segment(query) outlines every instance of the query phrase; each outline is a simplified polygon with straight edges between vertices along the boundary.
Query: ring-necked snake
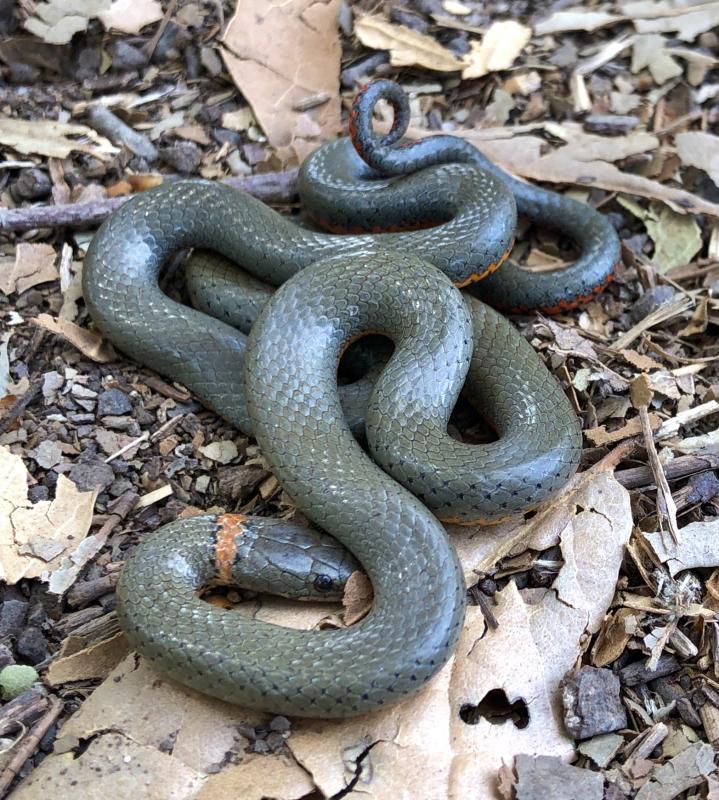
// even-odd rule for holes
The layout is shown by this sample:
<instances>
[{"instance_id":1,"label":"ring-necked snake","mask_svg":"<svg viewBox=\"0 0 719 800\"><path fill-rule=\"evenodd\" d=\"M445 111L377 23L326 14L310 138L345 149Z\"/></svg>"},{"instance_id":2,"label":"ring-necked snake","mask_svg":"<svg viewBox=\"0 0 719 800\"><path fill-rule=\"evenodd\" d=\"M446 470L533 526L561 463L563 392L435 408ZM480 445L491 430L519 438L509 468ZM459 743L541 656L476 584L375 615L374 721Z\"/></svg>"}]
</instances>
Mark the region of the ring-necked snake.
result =
<instances>
[{"instance_id":1,"label":"ring-necked snake","mask_svg":"<svg viewBox=\"0 0 719 800\"><path fill-rule=\"evenodd\" d=\"M421 217L445 220L435 228L395 234L334 236L303 229L248 196L218 184L190 180L167 185L131 200L105 222L88 249L83 280L85 299L96 325L128 355L189 387L202 402L257 438L271 467L300 509L351 552L372 580L376 600L368 618L346 630L299 632L242 618L196 599L200 587L263 572L255 586L294 596L314 596L336 591L354 564L344 550L334 551L324 539L239 515L204 516L176 522L149 538L127 561L117 591L119 619L134 646L169 675L204 692L249 706L287 714L334 717L365 712L406 696L430 678L451 654L463 620L464 584L454 551L436 518L500 518L529 507L558 489L576 469L581 445L578 422L565 396L529 345L502 316L456 289L495 268L510 248L515 222L514 200L501 179L470 166L448 162L399 179L371 179L373 196L386 195L395 207L417 209ZM171 300L158 288L159 271L170 254L187 247L212 248L270 284L284 284L261 311L248 340L229 325ZM392 338L395 350L372 391L365 414L366 436L377 467L353 438L342 410L336 379L337 362L347 346L370 331ZM465 391L497 431L498 441L483 446L468 446L447 436L447 420L466 377ZM304 172L305 189L311 172L327 168L327 158L318 156Z\"/></svg>"}]
</instances>

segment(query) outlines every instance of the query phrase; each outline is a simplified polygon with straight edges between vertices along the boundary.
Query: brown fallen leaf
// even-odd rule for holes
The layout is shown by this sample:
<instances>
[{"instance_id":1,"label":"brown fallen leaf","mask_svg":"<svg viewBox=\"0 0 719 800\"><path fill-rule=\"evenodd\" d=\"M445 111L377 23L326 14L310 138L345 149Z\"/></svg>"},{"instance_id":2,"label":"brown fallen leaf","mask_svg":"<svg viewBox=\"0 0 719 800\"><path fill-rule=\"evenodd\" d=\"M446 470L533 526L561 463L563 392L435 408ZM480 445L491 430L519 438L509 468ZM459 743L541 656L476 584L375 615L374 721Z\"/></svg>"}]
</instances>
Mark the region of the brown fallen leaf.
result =
<instances>
[{"instance_id":1,"label":"brown fallen leaf","mask_svg":"<svg viewBox=\"0 0 719 800\"><path fill-rule=\"evenodd\" d=\"M81 2L68 2L68 0L47 0L34 4L33 13L24 20L23 27L49 44L58 45L69 43L75 33L86 30L91 19L97 16L101 11L109 9L112 0L85 0Z\"/></svg>"},{"instance_id":2,"label":"brown fallen leaf","mask_svg":"<svg viewBox=\"0 0 719 800\"><path fill-rule=\"evenodd\" d=\"M76 759L62 776L59 766L68 767L62 752L79 740L105 741L108 747L131 741L144 764L146 750L173 748L152 767L164 773L203 777L212 772L200 797L301 797L315 787L330 797L357 783L363 797L382 799L405 796L417 800L458 799L466 797L496 798L497 772L518 753L543 753L569 758L574 748L563 727L558 683L578 658L589 635L598 629L614 594L619 565L632 525L628 493L612 478L610 462L603 462L578 477L526 525L515 525L508 541L489 528L482 547L478 529L464 533L473 543L459 548L466 572L471 575L499 552L543 549L559 542L564 563L551 589L520 592L513 581L495 596L492 610L500 623L496 630L488 630L479 607L470 607L455 658L417 695L393 708L347 721L294 720L285 745L290 758L283 763L270 756L274 770L246 755L247 741L238 736L237 726L267 722L267 716L208 698L165 679L144 659L129 655L60 730L55 750L33 773L33 786L49 775L57 797L69 792L80 768ZM273 623L311 627L326 618L322 603L294 604L277 598L269 602L241 604L238 611ZM499 725L476 710L489 693L501 693L527 715L529 723L519 728L510 718ZM128 778L126 794L147 792L133 772Z\"/></svg>"},{"instance_id":3,"label":"brown fallen leaf","mask_svg":"<svg viewBox=\"0 0 719 800\"><path fill-rule=\"evenodd\" d=\"M621 655L634 634L634 630L637 626L635 622L637 615L634 610L627 608L620 608L608 617L603 624L599 634L592 649L592 664L596 667L601 667L609 665Z\"/></svg>"},{"instance_id":4,"label":"brown fallen leaf","mask_svg":"<svg viewBox=\"0 0 719 800\"><path fill-rule=\"evenodd\" d=\"M462 79L475 79L490 73L508 69L520 54L530 39L532 32L531 28L512 20L493 22L479 44L474 40L470 42L470 51L464 59L470 63L463 68Z\"/></svg>"},{"instance_id":5,"label":"brown fallen leaf","mask_svg":"<svg viewBox=\"0 0 719 800\"><path fill-rule=\"evenodd\" d=\"M56 264L57 256L53 247L43 243L34 244L21 242L16 245L14 261L9 260L0 262L0 290L8 295L15 292L21 293L32 287L42 283L53 281L59 278L59 274Z\"/></svg>"},{"instance_id":6,"label":"brown fallen leaf","mask_svg":"<svg viewBox=\"0 0 719 800\"><path fill-rule=\"evenodd\" d=\"M605 425L583 431L586 438L596 446L600 446L617 442L633 436L639 435L642 430L640 418L634 418L621 427L612 431L608 431ZM658 414L653 412L649 414L650 423L652 430L657 430L661 424L662 420Z\"/></svg>"},{"instance_id":7,"label":"brown fallen leaf","mask_svg":"<svg viewBox=\"0 0 719 800\"><path fill-rule=\"evenodd\" d=\"M353 572L347 582L342 600L344 611L344 623L349 626L357 622L370 612L373 600L373 593L371 583L365 574L361 572Z\"/></svg>"},{"instance_id":8,"label":"brown fallen leaf","mask_svg":"<svg viewBox=\"0 0 719 800\"><path fill-rule=\"evenodd\" d=\"M355 22L354 32L360 42L369 48L389 51L391 65L396 66L419 66L433 71L444 72L460 71L467 64L441 45L433 38L402 25L395 25L378 16L366 14L358 17Z\"/></svg>"},{"instance_id":9,"label":"brown fallen leaf","mask_svg":"<svg viewBox=\"0 0 719 800\"><path fill-rule=\"evenodd\" d=\"M159 0L114 0L109 8L96 14L107 30L112 30L130 34L138 34L143 27L163 19L163 10Z\"/></svg>"},{"instance_id":10,"label":"brown fallen leaf","mask_svg":"<svg viewBox=\"0 0 719 800\"><path fill-rule=\"evenodd\" d=\"M21 458L13 454L5 447L0 447L0 540L0 579L12 585L22 578L48 577L70 555L82 544L90 529L97 491L81 492L65 475L59 475L54 500L40 501L34 504L28 498L28 472Z\"/></svg>"},{"instance_id":11,"label":"brown fallen leaf","mask_svg":"<svg viewBox=\"0 0 719 800\"><path fill-rule=\"evenodd\" d=\"M693 131L676 134L675 141L677 152L683 164L693 166L706 172L715 184L719 188L719 136L703 131Z\"/></svg>"},{"instance_id":12,"label":"brown fallen leaf","mask_svg":"<svg viewBox=\"0 0 719 800\"><path fill-rule=\"evenodd\" d=\"M120 150L88 126L75 123L68 123L51 120L35 119L31 121L7 117L0 117L0 143L20 153L41 155L61 159L66 158L73 152L83 152L104 160Z\"/></svg>"},{"instance_id":13,"label":"brown fallen leaf","mask_svg":"<svg viewBox=\"0 0 719 800\"><path fill-rule=\"evenodd\" d=\"M50 795L56 797L76 797L85 800L106 800L110 798L171 798L175 800L195 800L205 777L156 748L144 746L116 732L106 731L91 740L87 748L77 755L71 749L45 761L13 794L16 800L33 800Z\"/></svg>"},{"instance_id":14,"label":"brown fallen leaf","mask_svg":"<svg viewBox=\"0 0 719 800\"><path fill-rule=\"evenodd\" d=\"M673 542L665 541L661 534L649 532L642 535L648 541L659 559L667 566L671 575L675 576L683 570L699 567L714 567L719 566L719 521L698 521L681 528L681 543L677 544Z\"/></svg>"},{"instance_id":15,"label":"brown fallen leaf","mask_svg":"<svg viewBox=\"0 0 719 800\"><path fill-rule=\"evenodd\" d=\"M619 197L618 202L635 216L643 221L649 235L655 245L652 260L660 272L664 273L675 267L682 266L690 262L703 246L701 231L697 222L692 216L676 211L662 203L650 203L649 208L645 209L635 202L624 197Z\"/></svg>"},{"instance_id":16,"label":"brown fallen leaf","mask_svg":"<svg viewBox=\"0 0 719 800\"><path fill-rule=\"evenodd\" d=\"M579 7L566 10L554 12L547 18L538 23L534 27L535 34L544 35L572 31L592 31L624 21L623 16L601 11L591 10Z\"/></svg>"},{"instance_id":17,"label":"brown fallen leaf","mask_svg":"<svg viewBox=\"0 0 719 800\"><path fill-rule=\"evenodd\" d=\"M66 656L62 656L53 661L44 676L45 682L51 686L56 686L76 681L95 679L105 679L129 653L129 644L123 633L117 633L110 638L91 645L79 651Z\"/></svg>"},{"instance_id":18,"label":"brown fallen leaf","mask_svg":"<svg viewBox=\"0 0 719 800\"><path fill-rule=\"evenodd\" d=\"M269 0L258 0L252 3L239 3L223 37L222 55L232 79L249 103L256 118L284 164L300 163L324 139L333 137L340 129L339 69L341 51L337 26L339 0L318 3L311 0L289 3L274 3ZM271 37L272 47L266 46Z\"/></svg>"},{"instance_id":19,"label":"brown fallen leaf","mask_svg":"<svg viewBox=\"0 0 719 800\"><path fill-rule=\"evenodd\" d=\"M537 136L523 134L533 126L526 126L515 132L512 128L454 131L453 134L469 140L492 161L513 174L536 181L590 186L662 201L680 213L706 214L719 218L719 203L714 203L690 192L646 178L640 175L622 172L614 163L630 156L659 149L659 140L651 134L640 132L621 137L604 137L585 133L572 124L566 123L561 125L552 124L548 130L564 139L568 143L545 153L546 142ZM430 131L410 126L408 137L417 138L433 135ZM539 128L547 126L540 123Z\"/></svg>"},{"instance_id":20,"label":"brown fallen leaf","mask_svg":"<svg viewBox=\"0 0 719 800\"><path fill-rule=\"evenodd\" d=\"M653 359L634 350L624 348L619 351L623 358L631 365L642 371L646 371L656 369L661 369L662 365Z\"/></svg>"},{"instance_id":21,"label":"brown fallen leaf","mask_svg":"<svg viewBox=\"0 0 719 800\"><path fill-rule=\"evenodd\" d=\"M52 333L60 336L77 348L90 359L99 363L106 363L112 361L117 357L114 349L111 344L98 333L78 326L68 320L60 318L54 318L47 314L42 314L30 321Z\"/></svg>"}]
</instances>

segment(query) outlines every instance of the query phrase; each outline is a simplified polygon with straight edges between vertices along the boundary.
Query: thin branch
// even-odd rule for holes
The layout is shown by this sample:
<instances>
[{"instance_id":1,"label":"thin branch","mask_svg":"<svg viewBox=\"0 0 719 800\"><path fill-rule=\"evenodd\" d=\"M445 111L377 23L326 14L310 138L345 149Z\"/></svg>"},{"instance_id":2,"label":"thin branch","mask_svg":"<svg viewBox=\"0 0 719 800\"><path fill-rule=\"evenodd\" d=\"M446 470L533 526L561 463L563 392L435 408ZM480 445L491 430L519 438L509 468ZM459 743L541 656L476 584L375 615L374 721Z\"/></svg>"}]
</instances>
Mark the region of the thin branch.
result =
<instances>
[{"instance_id":1,"label":"thin branch","mask_svg":"<svg viewBox=\"0 0 719 800\"><path fill-rule=\"evenodd\" d=\"M25 231L40 228L72 227L77 228L96 226L123 204L129 200L132 196L123 196L84 203L55 205L42 205L13 209L0 209L0 234ZM293 169L283 172L271 172L242 177L225 178L221 182L244 191L265 202L283 203L291 201L296 195L298 169ZM164 176L165 180L178 180L177 176Z\"/></svg>"},{"instance_id":2,"label":"thin branch","mask_svg":"<svg viewBox=\"0 0 719 800\"><path fill-rule=\"evenodd\" d=\"M26 761L30 758L37 748L41 739L59 716L63 709L63 704L58 698L51 698L48 710L40 720L36 723L28 734L21 741L13 758L9 761L0 775L0 798L5 796L9 787Z\"/></svg>"}]
</instances>

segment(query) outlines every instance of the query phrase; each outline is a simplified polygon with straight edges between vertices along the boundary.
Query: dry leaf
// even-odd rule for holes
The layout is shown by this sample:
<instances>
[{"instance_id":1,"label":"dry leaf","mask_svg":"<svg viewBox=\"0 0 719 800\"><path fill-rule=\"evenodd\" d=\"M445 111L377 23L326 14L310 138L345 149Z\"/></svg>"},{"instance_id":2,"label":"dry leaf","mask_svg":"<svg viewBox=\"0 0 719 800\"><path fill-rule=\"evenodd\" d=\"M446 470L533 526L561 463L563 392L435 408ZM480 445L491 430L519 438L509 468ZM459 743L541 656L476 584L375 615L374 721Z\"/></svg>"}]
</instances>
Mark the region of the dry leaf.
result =
<instances>
[{"instance_id":1,"label":"dry leaf","mask_svg":"<svg viewBox=\"0 0 719 800\"><path fill-rule=\"evenodd\" d=\"M701 230L693 217L685 214L680 214L663 204L651 203L647 210L628 198L619 197L618 202L638 218L644 222L647 232L655 245L653 260L660 272L665 273L674 267L686 265L702 247Z\"/></svg>"},{"instance_id":2,"label":"dry leaf","mask_svg":"<svg viewBox=\"0 0 719 800\"><path fill-rule=\"evenodd\" d=\"M719 136L701 131L693 131L676 134L675 141L677 152L683 164L693 166L706 172L715 184L719 188Z\"/></svg>"},{"instance_id":3,"label":"dry leaf","mask_svg":"<svg viewBox=\"0 0 719 800\"><path fill-rule=\"evenodd\" d=\"M132 741L135 754L157 774L202 776L212 772L199 797L302 797L317 787L324 796L336 795L355 783L363 797L383 799L405 796L417 800L495 798L497 771L517 753L549 753L568 759L574 750L563 726L558 683L580 654L586 637L598 629L613 596L623 548L632 528L628 493L614 479L606 464L580 475L527 524L504 528L505 537L494 535L494 527L461 533L473 542L459 547L468 575L499 553L523 548L543 549L559 542L565 562L552 589L520 593L513 582L495 596L494 612L500 627L489 632L479 607L470 608L455 658L421 692L399 706L347 721L294 720L286 745L291 756L284 761L268 756L259 761L244 754L247 742L237 735L238 724L255 725L268 717L206 697L163 678L143 659L133 655L125 659L61 729L54 752L41 763L24 786L52 786L57 797L71 792L88 750L70 763L61 753L80 739L123 749ZM293 604L278 598L262 605L243 603L237 611L268 621L310 628L327 616L324 604ZM466 723L458 714L478 705L489 692L502 692L525 708L530 722L520 729L510 719L499 725L478 714L475 725ZM148 796L146 786L129 770L124 795ZM152 763L145 754L155 748L167 750L167 741L172 741L171 755Z\"/></svg>"},{"instance_id":4,"label":"dry leaf","mask_svg":"<svg viewBox=\"0 0 719 800\"><path fill-rule=\"evenodd\" d=\"M714 752L713 747L705 742L697 742L688 746L668 762L654 765L650 774L649 779L640 789L636 795L636 800L673 800L686 790L704 782L706 775L715 771Z\"/></svg>"},{"instance_id":5,"label":"dry leaf","mask_svg":"<svg viewBox=\"0 0 719 800\"><path fill-rule=\"evenodd\" d=\"M163 18L163 10L159 0L114 0L110 8L97 14L98 17L107 30L113 30L131 34L137 34L147 25L157 22Z\"/></svg>"},{"instance_id":6,"label":"dry leaf","mask_svg":"<svg viewBox=\"0 0 719 800\"><path fill-rule=\"evenodd\" d=\"M52 686L56 686L75 681L97 679L105 679L129 653L129 644L123 633L118 633L110 638L91 645L79 651L66 656L61 656L52 662L44 677L45 682Z\"/></svg>"},{"instance_id":7,"label":"dry leaf","mask_svg":"<svg viewBox=\"0 0 719 800\"><path fill-rule=\"evenodd\" d=\"M108 141L86 125L48 120L36 119L31 121L0 116L0 143L20 153L41 155L61 159L68 157L72 152L85 152L101 159L120 151ZM95 144L88 143L87 139L92 140Z\"/></svg>"},{"instance_id":8,"label":"dry leaf","mask_svg":"<svg viewBox=\"0 0 719 800\"><path fill-rule=\"evenodd\" d=\"M16 800L37 800L41 797L73 797L85 800L107 800L111 798L167 798L173 800L195 800L203 782L203 776L156 748L144 746L118 733L108 731L92 739L88 739L89 745L76 755L71 749L43 762L13 794Z\"/></svg>"},{"instance_id":9,"label":"dry leaf","mask_svg":"<svg viewBox=\"0 0 719 800\"><path fill-rule=\"evenodd\" d=\"M631 624L632 620L636 620L636 612L628 608L621 608L607 618L603 625L592 650L592 664L596 667L603 667L609 665L621 655L634 634L636 624Z\"/></svg>"},{"instance_id":10,"label":"dry leaf","mask_svg":"<svg viewBox=\"0 0 719 800\"><path fill-rule=\"evenodd\" d=\"M636 132L623 137L603 137L583 132L580 127L570 123L559 125L543 123L521 129L545 128L568 143L545 153L546 142L541 137L519 135L510 128L457 131L453 133L470 141L492 161L509 172L533 180L550 183L567 183L598 188L662 201L680 213L706 214L719 218L719 205L694 194L635 174L622 172L613 162L659 148L659 140L651 134ZM408 137L419 138L433 134L429 131L411 126Z\"/></svg>"},{"instance_id":11,"label":"dry leaf","mask_svg":"<svg viewBox=\"0 0 719 800\"><path fill-rule=\"evenodd\" d=\"M631 72L635 74L647 67L656 83L660 85L671 79L680 76L683 71L681 66L665 49L665 38L658 34L648 34L635 37L634 41L631 68Z\"/></svg>"},{"instance_id":12,"label":"dry leaf","mask_svg":"<svg viewBox=\"0 0 719 800\"><path fill-rule=\"evenodd\" d=\"M251 3L238 3L223 37L223 57L233 80L251 106L255 116L283 163L298 163L324 139L333 137L340 128L339 70L341 51L337 26L340 0L330 0L322 3L306 0L290 3L275 3L270 0L257 0Z\"/></svg>"},{"instance_id":13,"label":"dry leaf","mask_svg":"<svg viewBox=\"0 0 719 800\"><path fill-rule=\"evenodd\" d=\"M30 16L24 21L23 25L28 31L42 39L49 44L59 45L69 43L75 33L86 30L91 19L96 17L101 11L109 9L111 0L46 0L46 2L39 2L34 5L34 16Z\"/></svg>"},{"instance_id":14,"label":"dry leaf","mask_svg":"<svg viewBox=\"0 0 719 800\"><path fill-rule=\"evenodd\" d=\"M647 356L630 349L620 349L619 352L628 363L642 371L647 371L655 369L661 369L662 365L651 358Z\"/></svg>"},{"instance_id":15,"label":"dry leaf","mask_svg":"<svg viewBox=\"0 0 719 800\"><path fill-rule=\"evenodd\" d=\"M62 558L73 553L88 535L97 491L82 492L64 475L59 475L54 499L32 504L28 498L28 473L21 458L13 454L5 447L0 447L0 579L12 585L22 578L45 577L61 564Z\"/></svg>"},{"instance_id":16,"label":"dry leaf","mask_svg":"<svg viewBox=\"0 0 719 800\"><path fill-rule=\"evenodd\" d=\"M380 50L388 50L390 54L390 61L393 66L420 66L433 71L448 72L461 70L467 65L432 38L402 25L394 25L377 16L363 15L356 18L354 31L359 41L367 47Z\"/></svg>"},{"instance_id":17,"label":"dry leaf","mask_svg":"<svg viewBox=\"0 0 719 800\"><path fill-rule=\"evenodd\" d=\"M0 263L0 290L7 295L15 292L21 293L34 286L39 284L56 280L60 275L55 265L56 255L54 248L46 244L34 244L21 242L16 245L14 261L7 260Z\"/></svg>"},{"instance_id":18,"label":"dry leaf","mask_svg":"<svg viewBox=\"0 0 719 800\"><path fill-rule=\"evenodd\" d=\"M719 521L698 521L681 528L681 543L677 544L669 541L665 542L661 532L643 534L660 560L666 564L673 577L683 570L699 567L712 567L719 566Z\"/></svg>"},{"instance_id":19,"label":"dry leaf","mask_svg":"<svg viewBox=\"0 0 719 800\"><path fill-rule=\"evenodd\" d=\"M116 354L112 345L97 332L82 328L65 319L59 318L54 318L47 314L41 314L31 321L50 332L60 336L77 348L90 359L99 363L105 363L115 360Z\"/></svg>"},{"instance_id":20,"label":"dry leaf","mask_svg":"<svg viewBox=\"0 0 719 800\"><path fill-rule=\"evenodd\" d=\"M601 446L614 443L641 433L641 421L637 416L621 427L612 431L608 431L605 425L583 431L586 438L596 446ZM653 431L659 428L662 421L661 417L657 414L653 412L649 414L650 425Z\"/></svg>"},{"instance_id":21,"label":"dry leaf","mask_svg":"<svg viewBox=\"0 0 719 800\"><path fill-rule=\"evenodd\" d=\"M462 79L472 79L481 77L489 73L509 69L520 54L531 37L532 29L512 20L493 22L480 44L471 41L471 49L466 58L470 63L463 69Z\"/></svg>"},{"instance_id":22,"label":"dry leaf","mask_svg":"<svg viewBox=\"0 0 719 800\"><path fill-rule=\"evenodd\" d=\"M354 624L364 617L371 610L373 599L373 592L371 583L365 574L359 571L351 574L346 584L342 602L344 609L344 621L347 626Z\"/></svg>"},{"instance_id":23,"label":"dry leaf","mask_svg":"<svg viewBox=\"0 0 719 800\"><path fill-rule=\"evenodd\" d=\"M534 30L537 35L543 35L571 31L591 31L623 21L624 17L602 11L594 11L578 7L553 13L546 19L534 26Z\"/></svg>"},{"instance_id":24,"label":"dry leaf","mask_svg":"<svg viewBox=\"0 0 719 800\"><path fill-rule=\"evenodd\" d=\"M633 19L636 30L640 33L661 33L676 32L679 38L685 41L693 41L699 34L710 30L719 24L719 2L700 3L696 10L686 7L679 9L672 0L638 0L634 2L621 3L621 12L628 18Z\"/></svg>"}]
</instances>

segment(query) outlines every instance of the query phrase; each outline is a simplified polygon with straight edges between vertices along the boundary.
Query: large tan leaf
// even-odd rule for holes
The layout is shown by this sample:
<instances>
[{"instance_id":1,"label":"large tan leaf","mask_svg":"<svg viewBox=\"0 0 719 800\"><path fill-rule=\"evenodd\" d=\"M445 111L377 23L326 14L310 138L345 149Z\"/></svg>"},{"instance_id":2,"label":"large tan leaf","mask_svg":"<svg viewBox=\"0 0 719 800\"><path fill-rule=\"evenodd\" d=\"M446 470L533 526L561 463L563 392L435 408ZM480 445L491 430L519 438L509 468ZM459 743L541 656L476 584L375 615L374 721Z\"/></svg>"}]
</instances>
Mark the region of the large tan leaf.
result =
<instances>
[{"instance_id":1,"label":"large tan leaf","mask_svg":"<svg viewBox=\"0 0 719 800\"><path fill-rule=\"evenodd\" d=\"M414 800L496 798L497 771L519 753L571 756L574 745L563 730L558 684L576 661L589 634L597 630L612 599L621 559L632 526L628 492L614 480L609 463L601 463L577 478L526 525L506 525L501 529L453 529L467 576L508 554L560 544L565 563L550 589L520 592L512 582L496 596L493 611L500 627L488 630L479 607L470 607L456 655L423 691L402 704L348 721L295 720L286 743L291 759L269 759L274 768L243 753L248 743L236 734L238 724L255 725L268 717L208 698L163 679L145 660L129 655L60 731L56 751L79 740L131 744L142 761L170 777L176 769L193 778L177 797L210 799L223 796L299 798L316 786L326 797L348 789L348 797L378 798L410 797ZM37 798L46 775L60 797L86 769L80 758L69 762L56 755L47 757L35 771L20 800ZM245 603L239 611L279 623L311 628L328 615L321 603L298 608L278 599L256 608ZM478 705L491 692L503 692L509 702L524 706L529 724L519 728L510 719L498 725L478 714L475 725L462 720L459 710ZM152 751L172 740L171 758L158 760ZM195 781L212 773L201 791ZM134 793L142 796L143 787L138 778Z\"/></svg>"},{"instance_id":2,"label":"large tan leaf","mask_svg":"<svg viewBox=\"0 0 719 800\"><path fill-rule=\"evenodd\" d=\"M298 163L323 140L334 136L340 129L339 73L341 51L338 32L339 0L320 2L309 0L287 3L278 3L271 0L240 0L224 34L222 54L233 81L252 107L254 115L284 164Z\"/></svg>"}]
</instances>

